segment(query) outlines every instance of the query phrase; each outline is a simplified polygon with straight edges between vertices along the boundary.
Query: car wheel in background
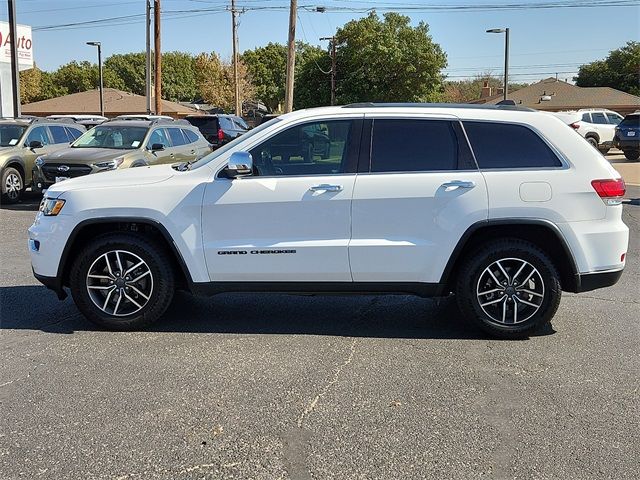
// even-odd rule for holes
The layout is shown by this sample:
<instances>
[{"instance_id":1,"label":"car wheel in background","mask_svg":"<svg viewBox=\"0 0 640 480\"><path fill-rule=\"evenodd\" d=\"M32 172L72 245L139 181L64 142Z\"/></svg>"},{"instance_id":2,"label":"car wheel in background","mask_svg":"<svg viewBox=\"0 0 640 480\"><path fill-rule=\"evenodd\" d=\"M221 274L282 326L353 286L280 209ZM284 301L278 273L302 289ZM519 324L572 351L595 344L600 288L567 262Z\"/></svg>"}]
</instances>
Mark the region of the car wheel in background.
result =
<instances>
[{"instance_id":1,"label":"car wheel in background","mask_svg":"<svg viewBox=\"0 0 640 480\"><path fill-rule=\"evenodd\" d=\"M4 203L11 204L17 203L20 199L25 188L23 177L18 170L12 167L7 167L2 173L1 183L2 195L2 199Z\"/></svg>"},{"instance_id":2,"label":"car wheel in background","mask_svg":"<svg viewBox=\"0 0 640 480\"><path fill-rule=\"evenodd\" d=\"M606 155L609 152L610 148L611 147L600 147L598 149L602 155Z\"/></svg>"},{"instance_id":3,"label":"car wheel in background","mask_svg":"<svg viewBox=\"0 0 640 480\"><path fill-rule=\"evenodd\" d=\"M623 153L627 159L633 161L637 161L640 157L640 150L625 150Z\"/></svg>"},{"instance_id":4,"label":"car wheel in background","mask_svg":"<svg viewBox=\"0 0 640 480\"><path fill-rule=\"evenodd\" d=\"M558 273L548 256L537 246L529 242L515 238L488 242L467 257L458 275L455 291L459 307L464 316L473 321L481 328L493 336L509 339L526 338L549 322L555 314L561 300L561 287Z\"/></svg>"},{"instance_id":5,"label":"car wheel in background","mask_svg":"<svg viewBox=\"0 0 640 480\"><path fill-rule=\"evenodd\" d=\"M133 330L142 328L154 322L165 312L172 300L175 286L171 259L166 250L154 240L144 236L127 233L111 233L99 237L84 247L72 265L70 273L70 288L75 303L86 318L99 325L114 330Z\"/></svg>"},{"instance_id":6,"label":"car wheel in background","mask_svg":"<svg viewBox=\"0 0 640 480\"><path fill-rule=\"evenodd\" d=\"M592 146L597 149L598 149L598 141L593 137L586 137L587 142Z\"/></svg>"}]
</instances>

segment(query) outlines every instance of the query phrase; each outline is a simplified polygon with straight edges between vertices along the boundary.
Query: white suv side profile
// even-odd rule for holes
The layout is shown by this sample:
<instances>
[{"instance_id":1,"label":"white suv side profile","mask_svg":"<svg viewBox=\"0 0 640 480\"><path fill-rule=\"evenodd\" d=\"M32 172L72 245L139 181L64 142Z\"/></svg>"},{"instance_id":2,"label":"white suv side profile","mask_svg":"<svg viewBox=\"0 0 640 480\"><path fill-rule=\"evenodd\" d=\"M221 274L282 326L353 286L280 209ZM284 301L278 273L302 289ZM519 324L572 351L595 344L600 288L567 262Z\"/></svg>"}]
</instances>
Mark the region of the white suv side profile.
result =
<instances>
[{"instance_id":1,"label":"white suv side profile","mask_svg":"<svg viewBox=\"0 0 640 480\"><path fill-rule=\"evenodd\" d=\"M581 109L575 112L580 117L570 125L594 147L598 149L602 154L606 154L612 147L616 126L624 119L621 115L613 111L605 109ZM574 113L572 112L560 112L563 113Z\"/></svg>"},{"instance_id":2,"label":"white suv side profile","mask_svg":"<svg viewBox=\"0 0 640 480\"><path fill-rule=\"evenodd\" d=\"M463 315L491 334L509 339L527 336L551 320L559 304L562 291L582 292L615 284L623 272L629 231L621 219L624 182L607 161L558 119L536 111L510 106L460 106L417 104L358 104L297 111L269 121L193 164L163 165L111 172L65 181L49 189L28 235L35 277L63 298L68 287L79 310L91 321L112 329L138 329L156 321L166 310L177 288L201 294L242 291L361 293L394 293L436 296L455 294Z\"/></svg>"}]
</instances>

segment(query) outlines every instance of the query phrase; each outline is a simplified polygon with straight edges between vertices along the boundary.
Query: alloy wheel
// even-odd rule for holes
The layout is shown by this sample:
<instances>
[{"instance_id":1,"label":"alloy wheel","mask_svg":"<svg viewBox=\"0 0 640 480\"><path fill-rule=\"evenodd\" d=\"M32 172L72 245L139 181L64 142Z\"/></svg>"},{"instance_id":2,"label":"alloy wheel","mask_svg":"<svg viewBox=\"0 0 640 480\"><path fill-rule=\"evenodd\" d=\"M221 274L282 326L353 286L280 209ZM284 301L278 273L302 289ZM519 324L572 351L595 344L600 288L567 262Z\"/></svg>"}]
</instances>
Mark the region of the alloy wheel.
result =
<instances>
[{"instance_id":1,"label":"alloy wheel","mask_svg":"<svg viewBox=\"0 0 640 480\"><path fill-rule=\"evenodd\" d=\"M9 199L14 200L18 198L22 189L22 181L18 174L14 173L9 173L5 180L5 193Z\"/></svg>"},{"instance_id":2,"label":"alloy wheel","mask_svg":"<svg viewBox=\"0 0 640 480\"><path fill-rule=\"evenodd\" d=\"M513 325L525 322L538 312L544 301L545 288L541 273L530 263L520 258L503 258L494 262L484 269L478 280L476 293L478 302L483 311L492 321L502 325Z\"/></svg>"},{"instance_id":3,"label":"alloy wheel","mask_svg":"<svg viewBox=\"0 0 640 480\"><path fill-rule=\"evenodd\" d=\"M135 314L145 307L153 293L153 276L150 268L142 258L131 252L124 250L112 250L101 255L91 264L86 277L86 285L88 294L95 306L108 315L120 317Z\"/></svg>"}]
</instances>

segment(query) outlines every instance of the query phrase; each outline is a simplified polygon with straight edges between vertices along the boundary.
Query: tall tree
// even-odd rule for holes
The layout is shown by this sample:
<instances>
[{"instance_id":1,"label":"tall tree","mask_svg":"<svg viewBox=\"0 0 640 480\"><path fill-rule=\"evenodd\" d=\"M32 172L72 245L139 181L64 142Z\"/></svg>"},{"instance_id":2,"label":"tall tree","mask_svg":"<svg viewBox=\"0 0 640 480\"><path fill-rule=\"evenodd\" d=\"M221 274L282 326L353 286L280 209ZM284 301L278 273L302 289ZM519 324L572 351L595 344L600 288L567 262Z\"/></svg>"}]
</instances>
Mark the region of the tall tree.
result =
<instances>
[{"instance_id":1,"label":"tall tree","mask_svg":"<svg viewBox=\"0 0 640 480\"><path fill-rule=\"evenodd\" d=\"M146 56L144 52L139 53L115 54L107 58L104 63L104 66L114 72L122 81L124 85L124 90L139 95L145 95L145 68Z\"/></svg>"},{"instance_id":2,"label":"tall tree","mask_svg":"<svg viewBox=\"0 0 640 480\"><path fill-rule=\"evenodd\" d=\"M629 93L636 95L640 95L640 42L634 41L629 41L626 45L618 49L611 51L605 59L592 62L581 66L577 75L574 79L577 85L582 87L601 86L608 86Z\"/></svg>"},{"instance_id":3,"label":"tall tree","mask_svg":"<svg viewBox=\"0 0 640 480\"><path fill-rule=\"evenodd\" d=\"M277 111L284 100L284 94L286 71L287 48L284 44L270 43L265 46L245 51L241 56L242 62L246 65L248 73L255 88L255 97L266 105L270 111Z\"/></svg>"},{"instance_id":4,"label":"tall tree","mask_svg":"<svg viewBox=\"0 0 640 480\"><path fill-rule=\"evenodd\" d=\"M296 63L296 74L294 90L294 107L297 109L328 105L330 104L330 79L331 59L327 50L300 42L297 44Z\"/></svg>"},{"instance_id":5,"label":"tall tree","mask_svg":"<svg viewBox=\"0 0 640 480\"><path fill-rule=\"evenodd\" d=\"M366 17L348 22L336 32L337 50L337 70L338 74L337 91L339 103L370 101L396 102L401 101L429 101L440 96L443 86L443 77L441 70L447 66L446 55L438 44L432 41L427 23L421 22L415 27L410 26L410 18L393 12L385 14L382 21L374 11Z\"/></svg>"},{"instance_id":6,"label":"tall tree","mask_svg":"<svg viewBox=\"0 0 640 480\"><path fill-rule=\"evenodd\" d=\"M167 52L162 55L162 94L163 98L173 101L193 101L198 93L198 89L196 75L195 58L188 53L180 52Z\"/></svg>"},{"instance_id":7,"label":"tall tree","mask_svg":"<svg viewBox=\"0 0 640 480\"><path fill-rule=\"evenodd\" d=\"M218 54L214 53L209 54L203 53L196 57L195 64L197 88L200 95L205 101L226 111L232 111L235 106L235 96L233 72L233 68L231 64L227 62L222 62ZM249 79L247 68L241 60L238 65L240 89L241 103L252 98L254 94L254 89Z\"/></svg>"},{"instance_id":8,"label":"tall tree","mask_svg":"<svg viewBox=\"0 0 640 480\"><path fill-rule=\"evenodd\" d=\"M20 71L20 100L22 104L30 103L39 99L42 87L42 72L34 63L34 67L28 70Z\"/></svg>"},{"instance_id":9,"label":"tall tree","mask_svg":"<svg viewBox=\"0 0 640 480\"><path fill-rule=\"evenodd\" d=\"M53 84L59 91L63 90L68 94L81 92L98 88L99 80L98 66L87 61L78 62L74 61L62 66L50 75ZM113 71L103 66L104 87L124 89L124 83Z\"/></svg>"}]
</instances>

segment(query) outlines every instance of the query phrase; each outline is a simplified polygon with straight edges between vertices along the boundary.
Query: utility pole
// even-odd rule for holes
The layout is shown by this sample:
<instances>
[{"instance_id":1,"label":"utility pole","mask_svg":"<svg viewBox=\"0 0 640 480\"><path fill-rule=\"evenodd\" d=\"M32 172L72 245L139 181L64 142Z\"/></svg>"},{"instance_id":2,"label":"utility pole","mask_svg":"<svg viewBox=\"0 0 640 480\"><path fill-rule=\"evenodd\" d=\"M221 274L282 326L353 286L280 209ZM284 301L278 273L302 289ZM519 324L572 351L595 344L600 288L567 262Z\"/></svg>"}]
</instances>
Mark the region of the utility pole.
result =
<instances>
[{"instance_id":1,"label":"utility pole","mask_svg":"<svg viewBox=\"0 0 640 480\"><path fill-rule=\"evenodd\" d=\"M335 35L331 37L321 37L320 40L329 40L331 48L331 61L332 59L331 68L331 104L332 106L336 104L336 44L336 40Z\"/></svg>"},{"instance_id":2,"label":"utility pole","mask_svg":"<svg viewBox=\"0 0 640 480\"><path fill-rule=\"evenodd\" d=\"M14 118L18 118L21 114L20 91L19 71L17 47L18 43L17 36L16 13L14 0L8 0L8 14L10 31L11 47L11 63L12 85L13 107L13 114Z\"/></svg>"},{"instance_id":3,"label":"utility pole","mask_svg":"<svg viewBox=\"0 0 640 480\"><path fill-rule=\"evenodd\" d=\"M507 101L508 91L508 81L509 59L509 32L510 32L509 28L505 28L505 55L504 78L504 92L503 99Z\"/></svg>"},{"instance_id":4,"label":"utility pole","mask_svg":"<svg viewBox=\"0 0 640 480\"><path fill-rule=\"evenodd\" d=\"M232 26L232 37L233 47L232 51L233 61L234 87L235 113L238 117L242 115L242 108L240 96L239 76L238 69L238 54L237 25L237 18L238 12L235 7L235 0L231 0Z\"/></svg>"},{"instance_id":5,"label":"utility pole","mask_svg":"<svg viewBox=\"0 0 640 480\"><path fill-rule=\"evenodd\" d=\"M162 77L161 72L161 18L160 0L154 0L154 38L155 60L155 112L158 116L162 113L161 80Z\"/></svg>"},{"instance_id":6,"label":"utility pole","mask_svg":"<svg viewBox=\"0 0 640 480\"><path fill-rule=\"evenodd\" d=\"M291 0L290 7L288 42L288 48L286 72L285 103L285 113L291 112L293 109L294 81L295 69L295 35L297 11L297 0Z\"/></svg>"},{"instance_id":7,"label":"utility pole","mask_svg":"<svg viewBox=\"0 0 640 480\"><path fill-rule=\"evenodd\" d=\"M146 37L145 80L146 111L148 115L151 113L151 7L150 0L146 0Z\"/></svg>"}]
</instances>

